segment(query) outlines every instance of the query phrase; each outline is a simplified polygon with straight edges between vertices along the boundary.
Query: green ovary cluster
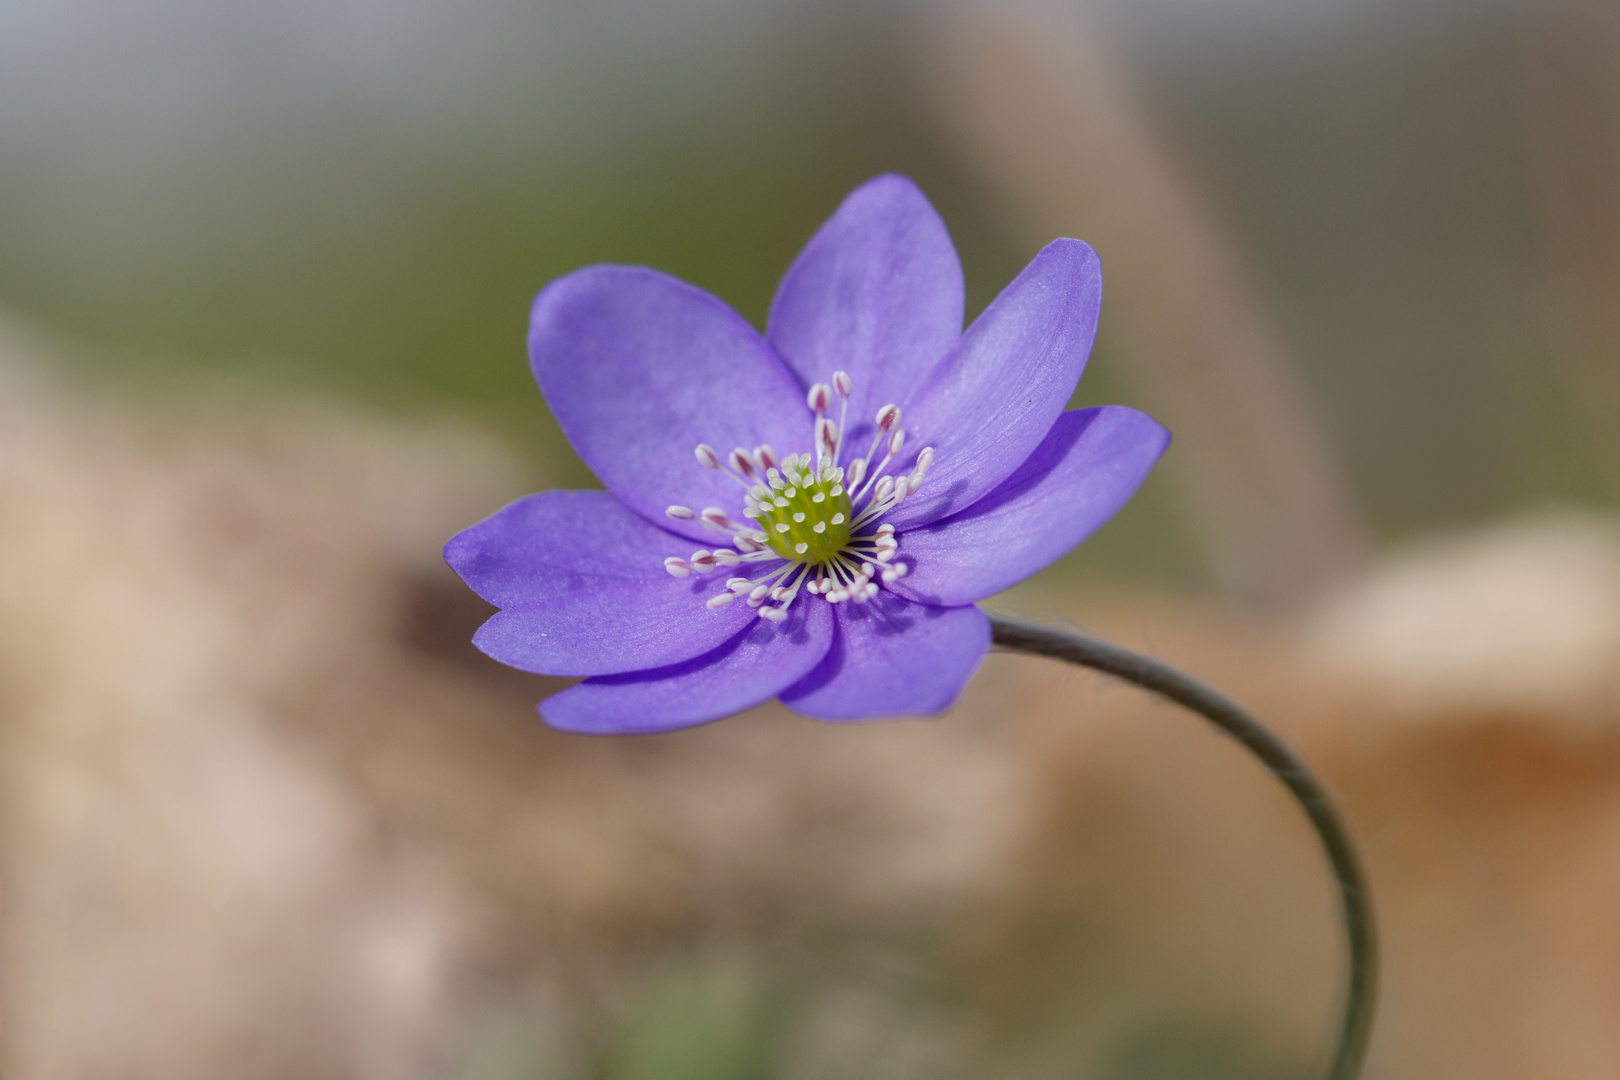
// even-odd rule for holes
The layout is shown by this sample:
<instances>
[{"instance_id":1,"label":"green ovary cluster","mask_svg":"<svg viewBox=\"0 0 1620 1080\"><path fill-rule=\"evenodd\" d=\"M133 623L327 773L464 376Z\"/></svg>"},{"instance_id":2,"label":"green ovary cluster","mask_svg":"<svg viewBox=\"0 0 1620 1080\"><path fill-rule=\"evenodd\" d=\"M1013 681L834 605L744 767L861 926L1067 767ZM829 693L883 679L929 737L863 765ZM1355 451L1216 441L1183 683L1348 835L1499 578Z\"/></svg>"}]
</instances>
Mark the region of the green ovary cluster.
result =
<instances>
[{"instance_id":1,"label":"green ovary cluster","mask_svg":"<svg viewBox=\"0 0 1620 1080\"><path fill-rule=\"evenodd\" d=\"M834 469L818 475L800 473L797 484L772 476L770 497L756 496L753 516L764 534L769 547L784 558L813 565L826 562L844 548L850 538L852 512L850 499L843 486L843 469Z\"/></svg>"}]
</instances>

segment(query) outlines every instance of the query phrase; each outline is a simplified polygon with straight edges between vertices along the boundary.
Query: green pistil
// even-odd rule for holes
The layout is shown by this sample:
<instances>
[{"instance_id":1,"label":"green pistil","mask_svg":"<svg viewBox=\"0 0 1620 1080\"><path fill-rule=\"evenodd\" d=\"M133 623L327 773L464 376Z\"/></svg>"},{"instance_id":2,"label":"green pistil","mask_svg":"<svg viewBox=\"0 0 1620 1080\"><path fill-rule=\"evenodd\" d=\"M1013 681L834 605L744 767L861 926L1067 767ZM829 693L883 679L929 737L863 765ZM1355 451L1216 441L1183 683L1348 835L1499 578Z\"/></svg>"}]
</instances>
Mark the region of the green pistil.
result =
<instances>
[{"instance_id":1,"label":"green pistil","mask_svg":"<svg viewBox=\"0 0 1620 1080\"><path fill-rule=\"evenodd\" d=\"M849 543L852 513L850 499L842 484L844 470L838 469L828 477L800 475L807 483L798 486L778 479L772 482L772 498L761 501L757 521L771 549L786 559L815 565L828 561Z\"/></svg>"}]
</instances>

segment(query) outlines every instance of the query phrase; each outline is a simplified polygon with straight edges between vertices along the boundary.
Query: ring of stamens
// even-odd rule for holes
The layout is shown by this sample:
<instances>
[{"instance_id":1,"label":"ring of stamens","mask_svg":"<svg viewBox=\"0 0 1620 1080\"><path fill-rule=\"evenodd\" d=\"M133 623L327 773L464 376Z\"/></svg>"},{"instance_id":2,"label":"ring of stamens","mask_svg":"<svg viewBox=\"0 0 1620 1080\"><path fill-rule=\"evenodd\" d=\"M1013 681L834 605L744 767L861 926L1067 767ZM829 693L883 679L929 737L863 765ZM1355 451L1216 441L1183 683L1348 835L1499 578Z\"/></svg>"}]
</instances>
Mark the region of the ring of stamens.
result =
<instances>
[{"instance_id":1,"label":"ring of stamens","mask_svg":"<svg viewBox=\"0 0 1620 1080\"><path fill-rule=\"evenodd\" d=\"M704 527L730 536L734 547L696 550L689 559L665 558L665 569L676 578L751 562L784 561L759 578L729 577L725 590L705 602L713 610L742 598L764 618L782 621L801 588L832 603L868 601L880 591L875 577L890 583L907 573L907 565L892 562L899 549L893 526L878 521L921 485L933 457L932 447L924 447L909 474L896 477L884 472L904 446L899 407L887 404L876 413L874 438L866 454L840 466L852 380L845 372L836 372L832 385L817 383L806 396L814 417L814 453L790 455L779 462L771 447L737 448L724 457L707 445L698 445L694 454L702 467L724 471L745 488L745 523L730 519L722 509L711 507L698 511L671 505L666 512L673 520L700 521ZM842 399L838 422L826 417L834 392ZM885 455L873 466L881 446Z\"/></svg>"}]
</instances>

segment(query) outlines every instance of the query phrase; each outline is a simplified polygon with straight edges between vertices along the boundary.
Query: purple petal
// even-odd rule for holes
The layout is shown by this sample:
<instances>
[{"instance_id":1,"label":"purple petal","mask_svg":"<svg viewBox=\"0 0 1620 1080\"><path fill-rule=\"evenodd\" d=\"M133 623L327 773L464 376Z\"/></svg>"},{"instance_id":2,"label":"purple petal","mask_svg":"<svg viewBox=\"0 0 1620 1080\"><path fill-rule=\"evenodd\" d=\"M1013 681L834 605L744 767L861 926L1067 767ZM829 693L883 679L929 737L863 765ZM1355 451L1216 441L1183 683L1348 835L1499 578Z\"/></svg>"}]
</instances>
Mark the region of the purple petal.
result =
<instances>
[{"instance_id":1,"label":"purple petal","mask_svg":"<svg viewBox=\"0 0 1620 1080\"><path fill-rule=\"evenodd\" d=\"M938 713L953 704L990 645L989 620L974 606L941 607L910 603L888 592L882 592L867 604L837 604L837 632L824 660L801 681L781 692L782 701L797 712L822 720L850 720Z\"/></svg>"},{"instance_id":2,"label":"purple petal","mask_svg":"<svg viewBox=\"0 0 1620 1080\"><path fill-rule=\"evenodd\" d=\"M783 278L771 307L767 336L804 386L831 381L834 371L845 370L853 379L846 446L857 440L864 451L876 410L887 403L907 404L930 372L958 344L963 324L964 291L961 267L943 221L913 183L897 175L880 176L854 191L804 248Z\"/></svg>"},{"instance_id":3,"label":"purple petal","mask_svg":"<svg viewBox=\"0 0 1620 1080\"><path fill-rule=\"evenodd\" d=\"M719 471L702 468L692 454L698 443L709 444L723 456L735 447L773 446L780 456L810 447L812 426L802 389L756 330L711 295L651 269L595 265L566 276L550 284L535 300L529 339L532 368L549 405L575 450L610 491L644 517L697 540L715 539L696 522L670 522L663 513L671 503L698 510L715 505L740 518L743 488Z\"/></svg>"},{"instance_id":4,"label":"purple petal","mask_svg":"<svg viewBox=\"0 0 1620 1080\"><path fill-rule=\"evenodd\" d=\"M540 713L549 725L562 730L587 734L628 734L657 732L698 725L732 715L772 698L817 665L825 655L833 635L833 619L829 604L803 596L790 609L789 619L778 625L758 618L729 641L685 663L657 669L588 679L540 703Z\"/></svg>"},{"instance_id":5,"label":"purple petal","mask_svg":"<svg viewBox=\"0 0 1620 1080\"><path fill-rule=\"evenodd\" d=\"M1060 239L1048 245L967 330L958 353L940 367L916 396L905 417L908 459L925 446L935 446L935 461L920 492L884 518L899 527L933 521L966 508L1002 482L1039 444L1069 401L1083 369L1094 338L1101 295L1100 263L1092 249L1078 240Z\"/></svg>"},{"instance_id":6,"label":"purple petal","mask_svg":"<svg viewBox=\"0 0 1620 1080\"><path fill-rule=\"evenodd\" d=\"M910 566L909 574L892 585L897 592L923 602L949 605L971 603L1003 590L1056 560L1098 529L1132 496L1169 443L1171 433L1145 414L1120 405L1064 412L1041 444L1005 483L960 514L899 536L901 560Z\"/></svg>"},{"instance_id":7,"label":"purple petal","mask_svg":"<svg viewBox=\"0 0 1620 1080\"><path fill-rule=\"evenodd\" d=\"M678 580L662 569L665 556L690 556L693 543L646 522L608 493L550 491L522 499L451 539L445 549L446 561L480 597L504 609L487 621L474 637L474 644L493 658L522 670L551 675L593 675L639 670L681 661L709 650L736 633L752 614L739 602L717 611L705 607L706 598L724 590L725 570Z\"/></svg>"}]
</instances>

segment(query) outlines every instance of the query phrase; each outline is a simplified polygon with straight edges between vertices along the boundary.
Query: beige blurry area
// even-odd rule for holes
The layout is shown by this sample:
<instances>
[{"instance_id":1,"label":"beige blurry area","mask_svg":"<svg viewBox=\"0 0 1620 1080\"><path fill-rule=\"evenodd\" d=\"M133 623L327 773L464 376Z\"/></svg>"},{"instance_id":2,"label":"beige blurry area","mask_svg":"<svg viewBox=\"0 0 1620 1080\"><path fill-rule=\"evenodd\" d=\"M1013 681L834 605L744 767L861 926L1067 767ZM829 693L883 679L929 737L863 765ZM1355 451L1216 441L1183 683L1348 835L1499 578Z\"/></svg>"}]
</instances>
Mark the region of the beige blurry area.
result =
<instances>
[{"instance_id":1,"label":"beige blurry area","mask_svg":"<svg viewBox=\"0 0 1620 1080\"><path fill-rule=\"evenodd\" d=\"M1131 690L1024 657L992 655L956 711L941 720L823 726L771 705L722 724L659 738L596 740L550 733L532 717L533 700L558 685L488 664L465 643L483 612L435 560L441 537L534 482L476 435L377 420L346 407L223 387L144 403L52 377L50 347L11 332L0 357L0 779L2 1072L11 1080L599 1076L604 1042L660 971L695 955L741 996L787 986L769 1074L787 1077L1132 1077L1166 1044L1236 1076L1307 1077L1324 1053L1341 963L1331 891L1310 835L1280 790L1229 742ZM1364 848L1385 926L1386 989L1369 1076L1498 1080L1612 1077L1620 1066L1620 861L1620 524L1606 515L1539 518L1398 553L1291 623L1242 618L1202 604L1076 594L1039 581L1001 599L1006 611L1071 619L1214 680L1277 723L1329 780Z\"/></svg>"}]
</instances>

